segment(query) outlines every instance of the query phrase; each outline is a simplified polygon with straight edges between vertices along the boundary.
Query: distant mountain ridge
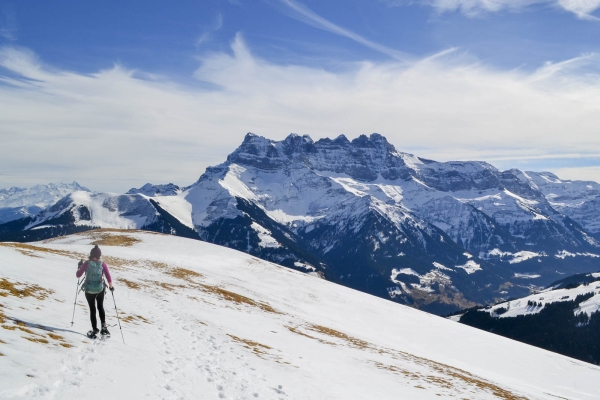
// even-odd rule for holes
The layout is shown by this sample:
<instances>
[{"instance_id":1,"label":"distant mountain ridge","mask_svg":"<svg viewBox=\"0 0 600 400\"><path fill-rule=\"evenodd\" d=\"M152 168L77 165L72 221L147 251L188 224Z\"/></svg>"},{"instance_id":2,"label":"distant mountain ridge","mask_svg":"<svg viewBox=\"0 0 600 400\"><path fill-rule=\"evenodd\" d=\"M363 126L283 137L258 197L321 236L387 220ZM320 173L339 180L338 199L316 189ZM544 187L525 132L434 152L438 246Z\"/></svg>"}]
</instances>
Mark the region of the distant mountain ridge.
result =
<instances>
[{"instance_id":1,"label":"distant mountain ridge","mask_svg":"<svg viewBox=\"0 0 600 400\"><path fill-rule=\"evenodd\" d=\"M597 344L600 340L600 272L585 274L580 274L565 278L551 284L549 288L522 298L512 300L483 308L467 310L464 314L449 318L471 326L529 344L598 365L600 361L600 348Z\"/></svg>"},{"instance_id":2,"label":"distant mountain ridge","mask_svg":"<svg viewBox=\"0 0 600 400\"><path fill-rule=\"evenodd\" d=\"M484 161L436 162L398 151L382 135L361 136L351 141L344 137L314 141L308 136L289 135L285 140L275 141L249 133L224 163L207 169L197 182L187 187L147 184L124 195L94 194L85 196L75 193L35 216L0 226L0 238L4 240L34 240L92 227L141 228L192 237L229 247L375 295L438 313L442 313L528 294L532 290L567 275L600 269L600 243L593 237L600 232L600 221L592 210L600 210L600 185L594 182L562 181L552 174L514 170L500 171Z\"/></svg>"},{"instance_id":3,"label":"distant mountain ridge","mask_svg":"<svg viewBox=\"0 0 600 400\"><path fill-rule=\"evenodd\" d=\"M70 183L58 183L40 184L29 188L13 187L6 189L0 189L0 223L3 223L33 215L52 205L62 198L70 193L77 191L90 191L76 182Z\"/></svg>"}]
</instances>

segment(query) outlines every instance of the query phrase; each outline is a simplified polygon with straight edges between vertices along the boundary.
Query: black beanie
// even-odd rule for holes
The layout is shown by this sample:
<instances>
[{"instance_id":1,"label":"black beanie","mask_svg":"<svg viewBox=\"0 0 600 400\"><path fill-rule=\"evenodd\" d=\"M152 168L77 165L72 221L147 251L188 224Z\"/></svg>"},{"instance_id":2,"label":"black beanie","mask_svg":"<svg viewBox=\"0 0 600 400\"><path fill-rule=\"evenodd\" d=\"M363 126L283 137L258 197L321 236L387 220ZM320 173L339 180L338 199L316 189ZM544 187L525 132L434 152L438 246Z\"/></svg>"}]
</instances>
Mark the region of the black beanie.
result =
<instances>
[{"instance_id":1,"label":"black beanie","mask_svg":"<svg viewBox=\"0 0 600 400\"><path fill-rule=\"evenodd\" d=\"M102 254L100 249L97 244L90 252L90 258L100 258Z\"/></svg>"}]
</instances>

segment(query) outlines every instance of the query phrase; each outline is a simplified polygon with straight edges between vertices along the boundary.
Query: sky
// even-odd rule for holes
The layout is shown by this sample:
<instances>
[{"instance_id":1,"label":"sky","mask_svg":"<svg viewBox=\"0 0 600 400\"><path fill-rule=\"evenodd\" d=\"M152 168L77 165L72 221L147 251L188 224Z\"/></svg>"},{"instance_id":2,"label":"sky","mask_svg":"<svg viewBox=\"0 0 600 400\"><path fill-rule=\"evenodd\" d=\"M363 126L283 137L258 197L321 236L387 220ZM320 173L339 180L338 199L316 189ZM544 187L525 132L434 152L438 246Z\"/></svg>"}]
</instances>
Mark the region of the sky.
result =
<instances>
[{"instance_id":1,"label":"sky","mask_svg":"<svg viewBox=\"0 0 600 400\"><path fill-rule=\"evenodd\" d=\"M0 5L0 188L75 180L92 190L122 192L149 182L191 185L208 167L223 162L249 131L278 141L292 133L318 138L381 133L399 150L437 161L484 160L503 170L511 168L553 172L563 179L600 180L600 0L189 0L165 1L151 0L88 2L65 0L43 2L32 0L4 0Z\"/></svg>"}]
</instances>

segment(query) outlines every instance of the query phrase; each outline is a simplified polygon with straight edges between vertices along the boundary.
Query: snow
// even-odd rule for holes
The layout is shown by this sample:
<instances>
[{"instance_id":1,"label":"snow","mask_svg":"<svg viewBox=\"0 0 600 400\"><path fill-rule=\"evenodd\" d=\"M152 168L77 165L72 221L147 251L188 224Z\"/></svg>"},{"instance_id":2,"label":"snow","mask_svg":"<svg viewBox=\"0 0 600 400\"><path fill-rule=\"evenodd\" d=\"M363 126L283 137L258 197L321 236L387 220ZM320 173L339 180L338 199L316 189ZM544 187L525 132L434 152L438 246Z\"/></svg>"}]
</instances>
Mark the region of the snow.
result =
<instances>
[{"instance_id":1,"label":"snow","mask_svg":"<svg viewBox=\"0 0 600 400\"><path fill-rule=\"evenodd\" d=\"M295 263L294 261L294 266L301 268L305 268L305 269L313 271L316 271L316 268L313 266L307 263L304 263L296 261Z\"/></svg>"},{"instance_id":2,"label":"snow","mask_svg":"<svg viewBox=\"0 0 600 400\"><path fill-rule=\"evenodd\" d=\"M38 185L28 188L13 187L9 189L0 189L0 209L4 208L25 207L36 206L42 208L48 207L67 195L75 191L85 191L89 192L89 189L81 186L76 182L70 183L53 183L42 185Z\"/></svg>"},{"instance_id":3,"label":"snow","mask_svg":"<svg viewBox=\"0 0 600 400\"><path fill-rule=\"evenodd\" d=\"M454 271L453 269L446 267L443 265L437 262L433 262L433 265L437 268L443 270Z\"/></svg>"},{"instance_id":4,"label":"snow","mask_svg":"<svg viewBox=\"0 0 600 400\"><path fill-rule=\"evenodd\" d=\"M463 269L468 273L466 274L471 274L476 272L482 270L479 264L472 260L468 260L464 265L457 265L454 267Z\"/></svg>"},{"instance_id":5,"label":"snow","mask_svg":"<svg viewBox=\"0 0 600 400\"><path fill-rule=\"evenodd\" d=\"M540 253L528 251L521 251L513 254L513 258L508 262L511 264L518 263L537 257L539 257L546 256Z\"/></svg>"},{"instance_id":6,"label":"snow","mask_svg":"<svg viewBox=\"0 0 600 400\"><path fill-rule=\"evenodd\" d=\"M579 252L573 253L570 252L565 250L561 250L554 256L557 258L564 259L567 257L575 257L580 256L584 257L599 258L600 256L600 255L595 254L587 252L583 253Z\"/></svg>"},{"instance_id":7,"label":"snow","mask_svg":"<svg viewBox=\"0 0 600 400\"><path fill-rule=\"evenodd\" d=\"M278 248L282 245L275 239L271 236L271 231L263 227L254 221L251 226L257 233L260 239L259 246L265 248Z\"/></svg>"},{"instance_id":8,"label":"snow","mask_svg":"<svg viewBox=\"0 0 600 400\"><path fill-rule=\"evenodd\" d=\"M528 296L515 300L499 303L488 309L478 310L482 312L487 312L493 315L498 308L507 308L507 312L499 315L500 318L513 317L538 313L544 308L541 306L537 307L527 306L529 301L544 305L562 301L572 301L579 295L590 293L594 293L593 297L580 304L580 308L574 314L585 312L589 315L594 312L600 310L600 282L593 282L588 285L581 285L575 288L565 289L556 289L550 288ZM524 274L515 274L515 278L533 278L537 277L536 275Z\"/></svg>"},{"instance_id":9,"label":"snow","mask_svg":"<svg viewBox=\"0 0 600 400\"><path fill-rule=\"evenodd\" d=\"M514 276L515 278L528 279L535 279L540 277L542 276L538 274L526 273L515 273Z\"/></svg>"},{"instance_id":10,"label":"snow","mask_svg":"<svg viewBox=\"0 0 600 400\"><path fill-rule=\"evenodd\" d=\"M13 187L9 189L0 189L0 223L3 223L18 219L36 215L45 208L54 204L62 198L75 191L90 191L86 188L81 186L76 182L52 184L38 185L28 188Z\"/></svg>"},{"instance_id":11,"label":"snow","mask_svg":"<svg viewBox=\"0 0 600 400\"><path fill-rule=\"evenodd\" d=\"M390 278L392 282L397 283L396 278L399 274L412 275L419 277L421 276L417 272L410 268L403 268L401 269L393 269Z\"/></svg>"},{"instance_id":12,"label":"snow","mask_svg":"<svg viewBox=\"0 0 600 400\"><path fill-rule=\"evenodd\" d=\"M245 185L240 176L247 170L241 166L236 164L232 164L229 168L229 171L223 179L218 182L224 188L229 191L230 194L235 197L236 196L241 197L247 199L256 200L256 197L252 191Z\"/></svg>"},{"instance_id":13,"label":"snow","mask_svg":"<svg viewBox=\"0 0 600 400\"><path fill-rule=\"evenodd\" d=\"M595 399L600 391L600 368L497 336L265 262L245 254L203 242L157 234L127 231L102 233L137 239L131 246L100 246L115 278L115 299L120 310L125 345L116 326L112 328L112 339L91 341L82 335L89 327L86 304L79 295L74 326L70 327L74 290L76 261L87 253L99 233L93 232L25 245L0 244L1 282L21 283L15 289L36 285L53 292L30 291L36 296L16 296L0 288L3 320L0 337L0 399L158 398L303 399L436 399L442 397L493 399L499 391L532 399L578 398ZM108 324L117 324L111 296L106 299Z\"/></svg>"},{"instance_id":14,"label":"snow","mask_svg":"<svg viewBox=\"0 0 600 400\"><path fill-rule=\"evenodd\" d=\"M184 197L180 196L158 196L151 198L155 201L164 209L170 214L178 220L184 225L194 230L194 226L192 218L192 206Z\"/></svg>"},{"instance_id":15,"label":"snow","mask_svg":"<svg viewBox=\"0 0 600 400\"><path fill-rule=\"evenodd\" d=\"M482 258L487 259L491 257L505 258L512 257L508 260L509 264L514 264L523 262L533 258L545 257L547 256L544 252L521 251L514 253L503 251L499 249L495 248L482 256Z\"/></svg>"}]
</instances>

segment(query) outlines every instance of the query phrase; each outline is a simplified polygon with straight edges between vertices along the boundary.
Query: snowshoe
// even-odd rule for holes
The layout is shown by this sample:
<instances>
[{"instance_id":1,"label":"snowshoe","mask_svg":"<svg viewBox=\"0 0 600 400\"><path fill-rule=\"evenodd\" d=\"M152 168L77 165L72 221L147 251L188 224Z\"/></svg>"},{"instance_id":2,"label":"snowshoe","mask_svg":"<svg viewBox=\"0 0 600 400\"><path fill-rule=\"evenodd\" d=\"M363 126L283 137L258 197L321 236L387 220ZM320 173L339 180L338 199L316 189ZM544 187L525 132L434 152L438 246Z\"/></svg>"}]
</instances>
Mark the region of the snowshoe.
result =
<instances>
[{"instance_id":1,"label":"snowshoe","mask_svg":"<svg viewBox=\"0 0 600 400\"><path fill-rule=\"evenodd\" d=\"M103 325L101 330L100 333L103 338L110 338L110 333L105 325Z\"/></svg>"},{"instance_id":2,"label":"snowshoe","mask_svg":"<svg viewBox=\"0 0 600 400\"><path fill-rule=\"evenodd\" d=\"M96 328L94 329L89 331L86 336L91 339L96 339L97 337L97 333L100 331Z\"/></svg>"}]
</instances>

